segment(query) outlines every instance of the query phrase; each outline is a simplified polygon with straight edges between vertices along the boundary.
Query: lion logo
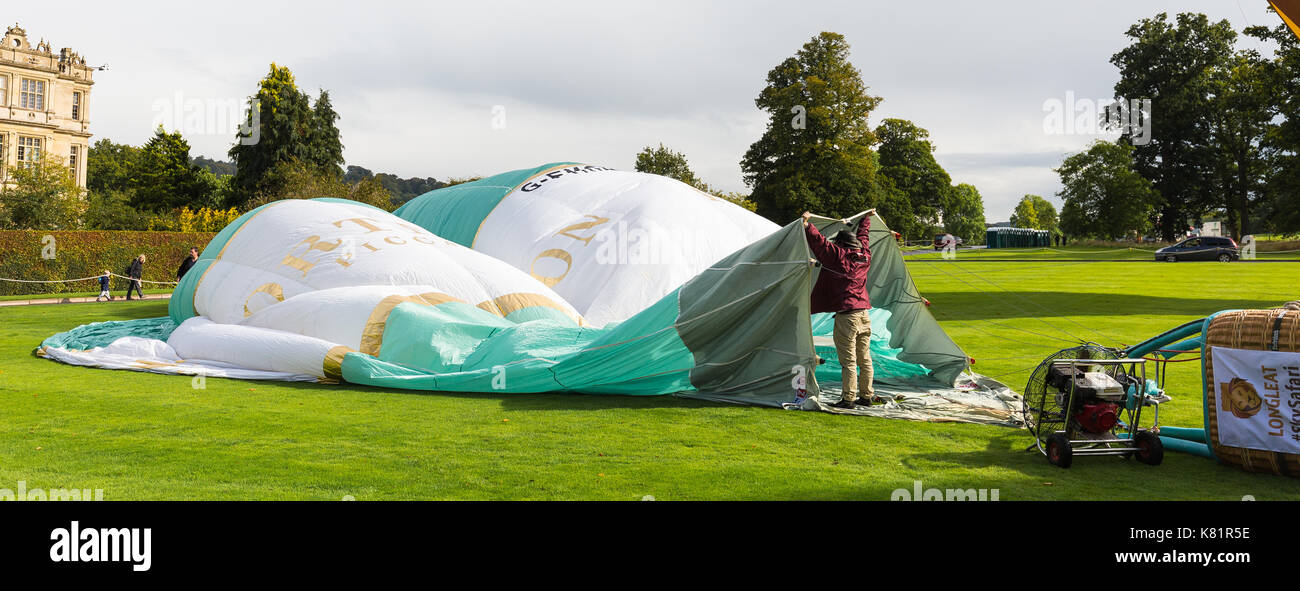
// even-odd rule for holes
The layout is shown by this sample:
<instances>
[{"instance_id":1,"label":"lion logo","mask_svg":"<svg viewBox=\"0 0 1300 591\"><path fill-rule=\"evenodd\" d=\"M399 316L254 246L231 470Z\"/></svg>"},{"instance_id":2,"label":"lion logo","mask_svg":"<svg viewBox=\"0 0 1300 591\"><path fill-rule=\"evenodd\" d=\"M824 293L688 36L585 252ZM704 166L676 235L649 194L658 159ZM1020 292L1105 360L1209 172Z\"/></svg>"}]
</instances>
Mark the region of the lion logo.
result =
<instances>
[{"instance_id":1,"label":"lion logo","mask_svg":"<svg viewBox=\"0 0 1300 591\"><path fill-rule=\"evenodd\" d=\"M1262 407L1262 400L1254 386L1247 380L1240 378L1234 378L1226 383L1220 383L1221 402L1222 410L1229 411L1236 417L1244 419L1252 417L1259 412Z\"/></svg>"}]
</instances>

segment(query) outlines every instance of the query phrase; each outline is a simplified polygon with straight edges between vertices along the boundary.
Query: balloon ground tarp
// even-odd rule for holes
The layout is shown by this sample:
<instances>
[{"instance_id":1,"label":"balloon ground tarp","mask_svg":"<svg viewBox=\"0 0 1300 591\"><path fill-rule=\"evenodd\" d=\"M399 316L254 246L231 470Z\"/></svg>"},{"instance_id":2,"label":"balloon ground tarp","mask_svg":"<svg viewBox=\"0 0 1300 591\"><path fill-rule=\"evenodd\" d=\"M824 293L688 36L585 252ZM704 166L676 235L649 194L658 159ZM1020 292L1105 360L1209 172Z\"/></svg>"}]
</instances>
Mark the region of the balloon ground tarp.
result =
<instances>
[{"instance_id":1,"label":"balloon ground tarp","mask_svg":"<svg viewBox=\"0 0 1300 591\"><path fill-rule=\"evenodd\" d=\"M662 177L565 164L571 183L549 165L431 192L394 214L341 199L275 201L244 214L216 236L172 295L168 317L86 325L45 339L37 354L69 364L169 374L358 384L414 390L498 394L554 392L636 395L676 395L737 403L916 419L1018 424L1017 397L1003 385L968 372L967 358L925 310L889 231L877 216L872 219L872 350L879 392L900 397L884 405L844 411L827 406L838 397L838 373L827 315L810 315L809 295L817 274L799 222L779 227L739 207ZM432 200L460 198L476 194L475 207L456 207L436 216L410 216L411 211L433 212ZM637 244L669 234L661 259L645 259ZM513 193L549 194L549 198L514 204ZM491 217L500 216L513 231L493 228ZM583 212L563 209L576 200L586 202ZM832 232L840 220L818 222ZM574 218L600 224L574 227Z\"/></svg>"}]
</instances>

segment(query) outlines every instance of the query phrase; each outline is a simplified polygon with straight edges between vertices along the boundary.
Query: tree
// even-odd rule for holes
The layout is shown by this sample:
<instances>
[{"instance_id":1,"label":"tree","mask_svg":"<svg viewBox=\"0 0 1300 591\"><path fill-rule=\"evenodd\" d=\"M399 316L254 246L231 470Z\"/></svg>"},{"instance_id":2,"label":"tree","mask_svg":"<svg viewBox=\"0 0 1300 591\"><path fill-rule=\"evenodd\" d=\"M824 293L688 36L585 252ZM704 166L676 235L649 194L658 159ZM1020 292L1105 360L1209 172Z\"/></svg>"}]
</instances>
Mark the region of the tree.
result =
<instances>
[{"instance_id":1,"label":"tree","mask_svg":"<svg viewBox=\"0 0 1300 591\"><path fill-rule=\"evenodd\" d=\"M88 149L87 172L87 189L93 193L113 191L130 191L134 186L131 176L136 167L135 163L139 156L139 148L124 144L117 144L105 138L97 141Z\"/></svg>"},{"instance_id":2,"label":"tree","mask_svg":"<svg viewBox=\"0 0 1300 591\"><path fill-rule=\"evenodd\" d=\"M805 210L838 217L846 217L871 207L875 190L875 163L871 147L877 141L866 120L881 99L868 93L858 70L848 61L849 45L842 35L824 31L804 45L795 56L785 60L767 74L767 84L754 102L770 116L766 131L748 150L741 163L745 183L754 188L751 197L759 214L779 222L792 220Z\"/></svg>"},{"instance_id":3,"label":"tree","mask_svg":"<svg viewBox=\"0 0 1300 591\"><path fill-rule=\"evenodd\" d=\"M635 167L636 171L664 176L681 181L713 197L734 203L750 211L755 211L756 205L746 194L726 191L712 187L698 178L691 169L684 154L672 151L660 143L659 148L646 147L637 155Z\"/></svg>"},{"instance_id":4,"label":"tree","mask_svg":"<svg viewBox=\"0 0 1300 591\"><path fill-rule=\"evenodd\" d=\"M410 200L434 190L448 185L431 177L422 178L418 177L406 178L401 178L394 174L384 173L375 174L368 169L355 165L348 165L342 179L345 184L353 185L367 179L374 178L390 193L394 205L401 205Z\"/></svg>"},{"instance_id":5,"label":"tree","mask_svg":"<svg viewBox=\"0 0 1300 591\"><path fill-rule=\"evenodd\" d=\"M372 171L363 167L355 165L347 165L342 181L349 183L354 183L375 176Z\"/></svg>"},{"instance_id":6,"label":"tree","mask_svg":"<svg viewBox=\"0 0 1300 591\"><path fill-rule=\"evenodd\" d=\"M274 192L261 193L249 201L248 209L270 202L287 199L310 199L322 197L334 197L366 203L387 211L395 209L391 195L375 177L371 176L354 183L347 183L342 180L342 175L334 175L317 167L294 161L277 164L275 169L271 171L280 181Z\"/></svg>"},{"instance_id":7,"label":"tree","mask_svg":"<svg viewBox=\"0 0 1300 591\"><path fill-rule=\"evenodd\" d=\"M241 135L228 153L237 167L231 183L235 201L245 201L255 196L279 193L290 179L280 175L304 167L325 175L342 176L342 147L336 125L338 115L333 109L327 92L322 90L313 108L309 96L298 90L292 72L287 68L272 63L268 75L260 81L254 104L258 108L256 142ZM250 107L249 120L254 121Z\"/></svg>"},{"instance_id":8,"label":"tree","mask_svg":"<svg viewBox=\"0 0 1300 591\"><path fill-rule=\"evenodd\" d=\"M928 232L929 228L919 222L913 212L911 202L907 194L896 187L888 176L877 174L872 193L872 203L878 209L878 213L891 229L900 233L914 238L922 236Z\"/></svg>"},{"instance_id":9,"label":"tree","mask_svg":"<svg viewBox=\"0 0 1300 591\"><path fill-rule=\"evenodd\" d=\"M86 208L85 195L63 159L45 153L39 160L6 169L11 184L0 188L0 208L4 224L11 229L65 230L78 228Z\"/></svg>"},{"instance_id":10,"label":"tree","mask_svg":"<svg viewBox=\"0 0 1300 591\"><path fill-rule=\"evenodd\" d=\"M1282 233L1300 233L1300 40L1282 23L1273 28L1252 27L1245 30L1248 35L1277 43L1272 59L1267 66L1273 88L1269 94L1276 112L1281 115L1280 121L1267 132L1262 143L1264 164L1267 169L1264 194L1256 199L1255 210L1264 223L1264 229Z\"/></svg>"},{"instance_id":11,"label":"tree","mask_svg":"<svg viewBox=\"0 0 1300 591\"><path fill-rule=\"evenodd\" d=\"M944 228L946 232L963 238L969 245L983 240L986 229L986 224L982 199L981 195L973 185L963 183L953 187L944 217Z\"/></svg>"},{"instance_id":12,"label":"tree","mask_svg":"<svg viewBox=\"0 0 1300 591\"><path fill-rule=\"evenodd\" d=\"M1011 217L1010 221L1013 226L1021 228L1029 228L1056 232L1058 228L1058 217L1056 209L1050 202L1037 195L1025 195L1015 209Z\"/></svg>"},{"instance_id":13,"label":"tree","mask_svg":"<svg viewBox=\"0 0 1300 591\"><path fill-rule=\"evenodd\" d=\"M1060 176L1063 189L1058 194L1064 201L1059 223L1063 232L1072 236L1112 239L1123 237L1149 228L1149 217L1160 200L1152 182L1136 172L1134 165L1134 147L1128 144L1099 141L1093 143L1086 151L1067 157L1056 171Z\"/></svg>"},{"instance_id":14,"label":"tree","mask_svg":"<svg viewBox=\"0 0 1300 591\"><path fill-rule=\"evenodd\" d=\"M736 204L742 208L752 212L756 211L757 205L750 199L750 195L738 192L732 192L709 188L705 192L717 198Z\"/></svg>"},{"instance_id":15,"label":"tree","mask_svg":"<svg viewBox=\"0 0 1300 591\"><path fill-rule=\"evenodd\" d=\"M1210 22L1204 14L1181 13L1172 24L1164 12L1155 17L1141 20L1126 31L1133 43L1112 56L1111 63L1120 69L1120 79L1114 86L1116 96L1131 99L1151 99L1154 112L1150 118L1150 133L1125 131L1120 141L1134 146L1135 169L1154 184L1162 199L1156 209L1159 232L1165 240L1172 240L1189 218L1213 206L1218 200L1215 195L1217 151L1208 121L1212 120L1215 104L1210 100L1215 88L1215 75L1231 57L1236 34L1228 21Z\"/></svg>"},{"instance_id":16,"label":"tree","mask_svg":"<svg viewBox=\"0 0 1300 591\"><path fill-rule=\"evenodd\" d=\"M231 163L227 161L221 161L210 159L200 155L192 159L195 165L208 170L218 177L235 175L236 167Z\"/></svg>"},{"instance_id":17,"label":"tree","mask_svg":"<svg viewBox=\"0 0 1300 591\"><path fill-rule=\"evenodd\" d=\"M159 127L152 138L141 148L132 165L129 188L133 191L130 204L139 211L157 212L184 207L198 208L217 205L217 180L211 172L192 163L189 155L190 147L179 132L168 133Z\"/></svg>"},{"instance_id":18,"label":"tree","mask_svg":"<svg viewBox=\"0 0 1300 591\"><path fill-rule=\"evenodd\" d=\"M1269 171L1264 141L1276 126L1273 121L1277 113L1276 102L1279 95L1274 66L1253 50L1239 51L1225 63L1215 77L1212 129L1213 145L1216 149L1218 188L1215 192L1219 199L1215 206L1223 208L1227 215L1226 227L1235 239L1251 232L1250 220L1258 203L1262 200Z\"/></svg>"},{"instance_id":19,"label":"tree","mask_svg":"<svg viewBox=\"0 0 1300 591\"><path fill-rule=\"evenodd\" d=\"M308 161L318 166L323 171L339 176L343 174L342 166L344 159L340 133L336 125L339 116L333 108L328 92L322 89L319 93L313 108L312 130L310 144L312 153Z\"/></svg>"},{"instance_id":20,"label":"tree","mask_svg":"<svg viewBox=\"0 0 1300 591\"><path fill-rule=\"evenodd\" d=\"M658 148L645 147L636 157L635 171L660 175L672 178L693 186L697 186L701 183L690 167L684 154L672 151L660 143Z\"/></svg>"},{"instance_id":21,"label":"tree","mask_svg":"<svg viewBox=\"0 0 1300 591\"><path fill-rule=\"evenodd\" d=\"M894 187L903 193L910 205L909 219L900 219L896 212L885 210L886 221L898 231L910 236L927 234L944 226L942 222L952 196L951 176L937 163L933 155L934 149L927 131L906 120L898 119L885 119L876 129L876 136L880 139L878 175L889 179Z\"/></svg>"}]
</instances>

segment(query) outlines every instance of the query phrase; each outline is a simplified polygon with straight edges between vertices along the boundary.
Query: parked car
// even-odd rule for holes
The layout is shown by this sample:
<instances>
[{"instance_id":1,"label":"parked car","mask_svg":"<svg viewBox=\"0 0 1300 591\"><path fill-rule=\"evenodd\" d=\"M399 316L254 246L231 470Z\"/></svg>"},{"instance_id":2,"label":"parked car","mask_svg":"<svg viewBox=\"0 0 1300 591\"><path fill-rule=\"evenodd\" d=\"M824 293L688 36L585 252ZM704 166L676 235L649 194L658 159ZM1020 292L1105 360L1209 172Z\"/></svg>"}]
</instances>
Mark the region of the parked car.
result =
<instances>
[{"instance_id":1,"label":"parked car","mask_svg":"<svg viewBox=\"0 0 1300 591\"><path fill-rule=\"evenodd\" d=\"M959 246L963 244L963 239L960 237L955 237L950 234L939 234L935 236L933 243L933 248L936 250L942 250L946 241L953 241L954 246Z\"/></svg>"},{"instance_id":2,"label":"parked car","mask_svg":"<svg viewBox=\"0 0 1300 591\"><path fill-rule=\"evenodd\" d=\"M1155 260L1173 262L1180 261L1210 261L1217 260L1223 262L1228 262L1241 259L1238 246L1231 238L1223 237L1191 237L1170 246L1155 251Z\"/></svg>"}]
</instances>

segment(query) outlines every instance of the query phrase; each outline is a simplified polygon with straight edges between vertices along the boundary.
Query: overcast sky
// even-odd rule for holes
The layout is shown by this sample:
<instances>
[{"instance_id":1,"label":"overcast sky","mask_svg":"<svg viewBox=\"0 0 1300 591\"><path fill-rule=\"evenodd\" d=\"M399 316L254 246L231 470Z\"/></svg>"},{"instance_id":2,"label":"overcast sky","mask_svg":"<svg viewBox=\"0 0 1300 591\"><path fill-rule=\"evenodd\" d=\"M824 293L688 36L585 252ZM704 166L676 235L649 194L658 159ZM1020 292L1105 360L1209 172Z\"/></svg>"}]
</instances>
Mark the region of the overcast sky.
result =
<instances>
[{"instance_id":1,"label":"overcast sky","mask_svg":"<svg viewBox=\"0 0 1300 591\"><path fill-rule=\"evenodd\" d=\"M1044 132L1044 103L1050 99L1111 97L1117 74L1108 57L1126 44L1125 30L1139 19L1163 12L1199 12L1230 21L1237 30L1249 24L1277 24L1264 0L1111 0L1083 2L967 1L621 2L617 1L290 2L261 1L194 4L171 2L8 3L3 13L26 28L33 43L45 37L56 50L67 45L107 71L98 72L88 111L94 136L139 145L163 116L201 103L204 112L175 121L193 147L192 153L224 160L238 122L226 107L252 94L272 61L292 69L302 90L328 89L335 105L348 163L403 176L464 177L570 160L630 169L640 148L661 143L686 154L698 176L716 187L745 191L738 161L765 128L766 116L753 105L769 70L822 30L840 32L852 46L851 57L872 93L884 98L871 123L890 116L908 119L931 131L939 161L957 182L972 183L983 193L989 222L1006 220L1022 194L1040 194L1059 204L1053 165L1099 136Z\"/></svg>"}]
</instances>

